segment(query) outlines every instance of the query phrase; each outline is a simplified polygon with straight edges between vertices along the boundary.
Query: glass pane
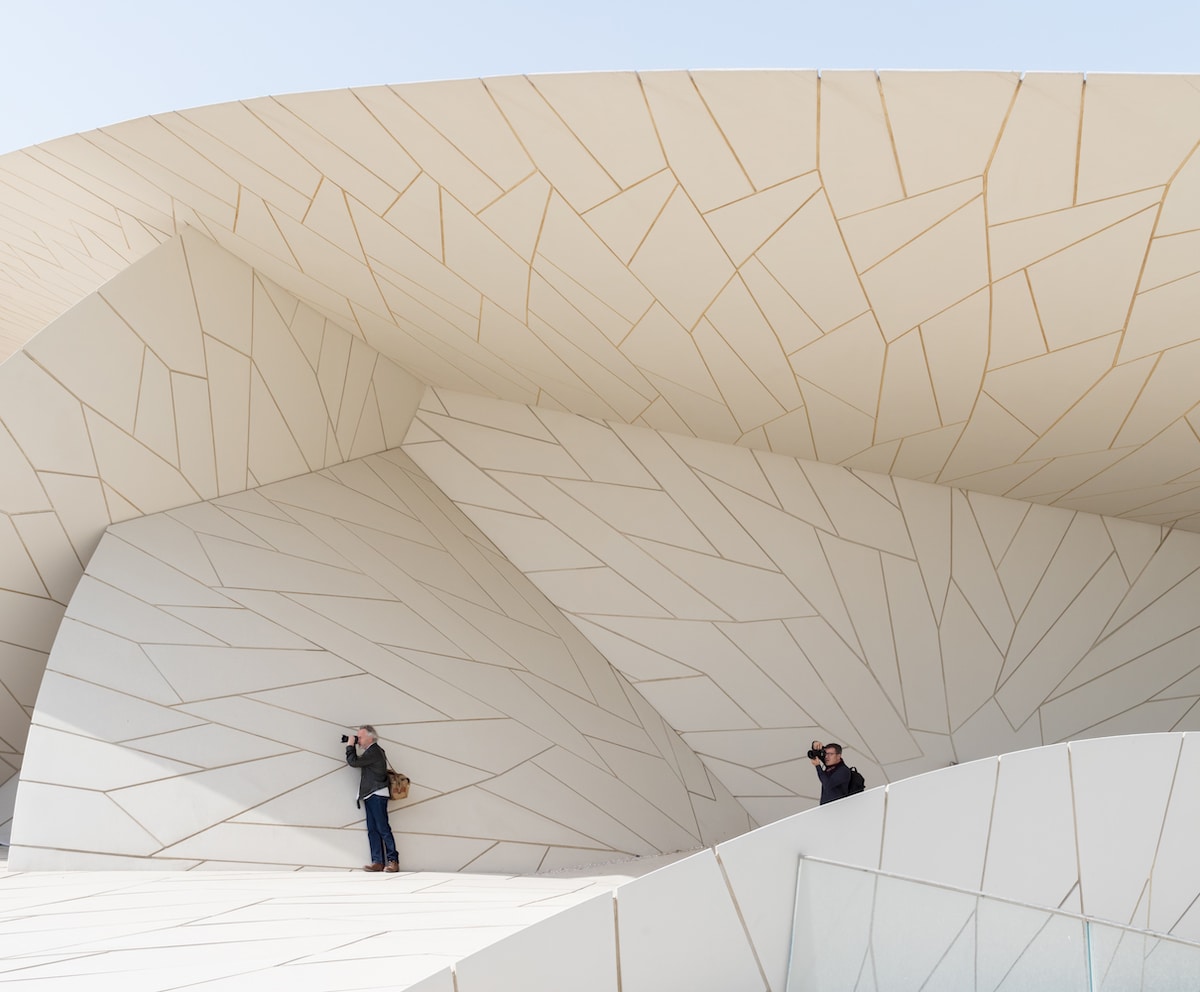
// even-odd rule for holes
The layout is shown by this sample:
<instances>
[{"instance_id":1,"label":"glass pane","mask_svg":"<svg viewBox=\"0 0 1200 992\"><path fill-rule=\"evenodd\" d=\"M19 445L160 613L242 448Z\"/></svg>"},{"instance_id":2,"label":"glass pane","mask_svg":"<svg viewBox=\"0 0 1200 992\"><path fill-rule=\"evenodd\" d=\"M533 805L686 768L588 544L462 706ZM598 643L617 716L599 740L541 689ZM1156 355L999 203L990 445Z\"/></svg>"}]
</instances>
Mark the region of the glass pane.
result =
<instances>
[{"instance_id":1,"label":"glass pane","mask_svg":"<svg viewBox=\"0 0 1200 992\"><path fill-rule=\"evenodd\" d=\"M1200 947L1110 925L1091 923L1094 989L1098 992L1115 992L1133 989L1151 992L1193 992L1200 987Z\"/></svg>"},{"instance_id":2,"label":"glass pane","mask_svg":"<svg viewBox=\"0 0 1200 992\"><path fill-rule=\"evenodd\" d=\"M801 860L793 922L793 940L786 991L813 990L820 992L848 992L873 985L859 986L859 977L866 963L876 883L876 875L809 860Z\"/></svg>"},{"instance_id":3,"label":"glass pane","mask_svg":"<svg viewBox=\"0 0 1200 992\"><path fill-rule=\"evenodd\" d=\"M1200 946L1048 909L1037 908L862 869L802 858L797 880L787 992L1114 992L1195 992L1200 989Z\"/></svg>"},{"instance_id":4,"label":"glass pane","mask_svg":"<svg viewBox=\"0 0 1200 992\"><path fill-rule=\"evenodd\" d=\"M924 989L935 973L952 988L967 989L974 987L975 957L975 922L977 896L894 878L880 877L877 888L876 907L871 929L871 954L881 986L890 989Z\"/></svg>"},{"instance_id":5,"label":"glass pane","mask_svg":"<svg viewBox=\"0 0 1200 992\"><path fill-rule=\"evenodd\" d=\"M989 930L989 937L1014 957L1013 964L995 984L980 984L979 988L1004 992L1056 992L1089 992L1085 920L1032 908L1007 904L1006 908L1014 910L1024 917L1024 923L1013 927ZM1027 938L1020 933L1030 924L1036 925L1036 932ZM995 900L985 899L991 911L994 907ZM990 913L992 921L997 914Z\"/></svg>"}]
</instances>

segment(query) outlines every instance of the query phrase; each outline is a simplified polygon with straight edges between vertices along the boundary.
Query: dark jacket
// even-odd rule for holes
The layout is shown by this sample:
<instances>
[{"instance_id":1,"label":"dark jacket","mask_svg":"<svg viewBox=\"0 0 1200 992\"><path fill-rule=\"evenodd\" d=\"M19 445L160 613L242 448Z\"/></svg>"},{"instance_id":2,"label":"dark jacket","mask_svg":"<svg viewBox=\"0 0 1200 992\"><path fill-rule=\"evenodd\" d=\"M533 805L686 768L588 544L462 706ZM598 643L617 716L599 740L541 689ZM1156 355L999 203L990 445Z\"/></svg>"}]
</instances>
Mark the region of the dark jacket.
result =
<instances>
[{"instance_id":1,"label":"dark jacket","mask_svg":"<svg viewBox=\"0 0 1200 992\"><path fill-rule=\"evenodd\" d=\"M359 757L353 744L348 744L346 748L346 764L360 769L360 783L356 805L361 806L361 800L383 788L387 788L389 784L387 774L388 764L386 754L377 742L373 742Z\"/></svg>"},{"instance_id":2,"label":"dark jacket","mask_svg":"<svg viewBox=\"0 0 1200 992\"><path fill-rule=\"evenodd\" d=\"M843 761L831 767L815 766L816 771L821 784L821 791L820 804L824 804L847 796L851 778L850 768Z\"/></svg>"}]
</instances>

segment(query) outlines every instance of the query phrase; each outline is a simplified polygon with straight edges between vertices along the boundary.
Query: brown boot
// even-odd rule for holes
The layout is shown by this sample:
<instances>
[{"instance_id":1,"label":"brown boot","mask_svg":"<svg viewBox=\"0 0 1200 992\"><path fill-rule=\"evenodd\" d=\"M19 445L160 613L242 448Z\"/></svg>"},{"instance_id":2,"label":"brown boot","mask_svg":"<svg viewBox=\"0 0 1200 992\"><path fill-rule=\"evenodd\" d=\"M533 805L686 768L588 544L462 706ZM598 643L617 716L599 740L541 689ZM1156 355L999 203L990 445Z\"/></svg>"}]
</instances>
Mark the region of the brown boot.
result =
<instances>
[{"instance_id":1,"label":"brown boot","mask_svg":"<svg viewBox=\"0 0 1200 992\"><path fill-rule=\"evenodd\" d=\"M367 872L379 872L384 870L384 865L380 863L374 863L363 866L363 870Z\"/></svg>"},{"instance_id":2,"label":"brown boot","mask_svg":"<svg viewBox=\"0 0 1200 992\"><path fill-rule=\"evenodd\" d=\"M399 871L398 863L394 861L388 862L384 870L389 873L394 873Z\"/></svg>"}]
</instances>

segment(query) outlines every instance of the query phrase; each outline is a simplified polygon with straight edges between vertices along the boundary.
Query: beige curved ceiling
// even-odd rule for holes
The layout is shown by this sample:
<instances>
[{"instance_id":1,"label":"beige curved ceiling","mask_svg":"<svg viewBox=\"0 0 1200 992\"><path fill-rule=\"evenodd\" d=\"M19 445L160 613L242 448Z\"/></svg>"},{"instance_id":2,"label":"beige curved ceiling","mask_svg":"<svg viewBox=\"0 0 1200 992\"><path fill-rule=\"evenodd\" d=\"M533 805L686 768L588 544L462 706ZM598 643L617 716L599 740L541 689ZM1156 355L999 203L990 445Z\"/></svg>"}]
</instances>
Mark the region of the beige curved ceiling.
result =
<instances>
[{"instance_id":1,"label":"beige curved ceiling","mask_svg":"<svg viewBox=\"0 0 1200 992\"><path fill-rule=\"evenodd\" d=\"M429 384L898 476L1200 531L1200 154L1200 77L910 72L714 71L514 77L346 90L257 99L132 121L0 156L0 355L7 356L50 321L184 227L197 229Z\"/></svg>"}]
</instances>

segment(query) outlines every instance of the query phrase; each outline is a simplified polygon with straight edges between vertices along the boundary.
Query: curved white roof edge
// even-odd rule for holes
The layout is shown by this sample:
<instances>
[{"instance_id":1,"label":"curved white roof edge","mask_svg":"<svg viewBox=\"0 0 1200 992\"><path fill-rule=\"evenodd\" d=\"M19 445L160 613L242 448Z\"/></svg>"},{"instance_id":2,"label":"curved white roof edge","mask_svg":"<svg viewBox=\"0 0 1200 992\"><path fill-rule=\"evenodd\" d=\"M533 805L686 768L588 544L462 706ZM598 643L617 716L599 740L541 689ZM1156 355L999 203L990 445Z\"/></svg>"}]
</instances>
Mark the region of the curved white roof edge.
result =
<instances>
[{"instance_id":1,"label":"curved white roof edge","mask_svg":"<svg viewBox=\"0 0 1200 992\"><path fill-rule=\"evenodd\" d=\"M1190 315L1197 278L1200 90L1184 75L875 70L702 70L509 76L287 94L156 114L0 156L0 353L6 354L162 242L195 228L429 384L561 408L864 469L1188 529L1200 518L1200 487L1188 481L1200 444L1185 424L1193 405L1176 381L1191 377Z\"/></svg>"}]
</instances>

